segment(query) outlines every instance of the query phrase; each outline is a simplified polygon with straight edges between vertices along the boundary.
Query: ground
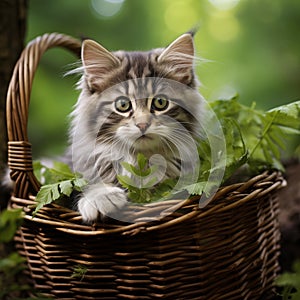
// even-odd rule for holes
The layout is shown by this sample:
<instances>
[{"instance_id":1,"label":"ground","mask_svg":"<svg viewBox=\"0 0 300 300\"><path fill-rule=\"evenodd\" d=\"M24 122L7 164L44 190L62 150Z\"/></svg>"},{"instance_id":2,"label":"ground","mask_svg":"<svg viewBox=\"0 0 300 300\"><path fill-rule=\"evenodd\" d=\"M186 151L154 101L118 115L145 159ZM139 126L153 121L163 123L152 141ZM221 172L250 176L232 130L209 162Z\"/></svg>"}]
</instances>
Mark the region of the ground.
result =
<instances>
[{"instance_id":1,"label":"ground","mask_svg":"<svg viewBox=\"0 0 300 300\"><path fill-rule=\"evenodd\" d=\"M280 214L279 218L281 230L281 259L280 261L283 272L285 270L290 270L292 264L296 259L300 259L300 163L296 161L292 161L288 163L286 169L286 173L285 175L288 183L287 187L281 190L279 194L280 210Z\"/></svg>"}]
</instances>

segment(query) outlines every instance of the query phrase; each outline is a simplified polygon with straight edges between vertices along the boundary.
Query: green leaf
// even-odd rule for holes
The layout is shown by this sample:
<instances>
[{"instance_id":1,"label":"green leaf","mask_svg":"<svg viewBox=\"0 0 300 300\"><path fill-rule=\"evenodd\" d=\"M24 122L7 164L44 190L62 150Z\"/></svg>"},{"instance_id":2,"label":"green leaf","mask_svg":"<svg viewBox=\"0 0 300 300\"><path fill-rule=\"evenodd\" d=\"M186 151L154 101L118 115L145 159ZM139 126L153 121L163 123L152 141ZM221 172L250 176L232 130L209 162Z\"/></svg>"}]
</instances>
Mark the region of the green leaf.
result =
<instances>
[{"instance_id":1,"label":"green leaf","mask_svg":"<svg viewBox=\"0 0 300 300\"><path fill-rule=\"evenodd\" d=\"M277 285L280 286L285 286L289 285L293 286L297 286L299 283L300 278L299 275L292 273L287 273L289 272L282 274L276 281Z\"/></svg>"},{"instance_id":2,"label":"green leaf","mask_svg":"<svg viewBox=\"0 0 300 300\"><path fill-rule=\"evenodd\" d=\"M73 190L73 185L71 180L66 180L64 181L63 181L59 183L59 187L60 193L61 193L69 197L71 194Z\"/></svg>"},{"instance_id":3,"label":"green leaf","mask_svg":"<svg viewBox=\"0 0 300 300\"><path fill-rule=\"evenodd\" d=\"M140 187L143 188L150 188L150 189L154 187L154 186L158 181L157 177L151 177L153 178L148 178L150 179L144 182L146 183L141 182L141 183Z\"/></svg>"},{"instance_id":4,"label":"green leaf","mask_svg":"<svg viewBox=\"0 0 300 300\"><path fill-rule=\"evenodd\" d=\"M278 147L284 150L286 148L286 144L284 142L284 134L280 127L276 131L272 130L269 135L271 140L275 143L273 144L277 144Z\"/></svg>"},{"instance_id":5,"label":"green leaf","mask_svg":"<svg viewBox=\"0 0 300 300\"><path fill-rule=\"evenodd\" d=\"M78 264L73 267L73 272L71 276L71 278L80 278L78 279L83 280L85 275L88 270L88 268L86 266Z\"/></svg>"},{"instance_id":6,"label":"green leaf","mask_svg":"<svg viewBox=\"0 0 300 300\"><path fill-rule=\"evenodd\" d=\"M72 180L73 185L75 190L79 191L80 193L84 187L89 183L83 178L76 177L76 178Z\"/></svg>"},{"instance_id":7,"label":"green leaf","mask_svg":"<svg viewBox=\"0 0 300 300\"><path fill-rule=\"evenodd\" d=\"M51 192L52 195L51 200L54 201L60 198L61 195L59 189L60 183L55 183L57 184L52 184L51 187L52 187Z\"/></svg>"},{"instance_id":8,"label":"green leaf","mask_svg":"<svg viewBox=\"0 0 300 300\"><path fill-rule=\"evenodd\" d=\"M153 188L153 193L152 198L153 196L153 201L161 200L162 199L166 199L170 197L171 195L171 191L173 191L173 193L177 193L177 191L174 191L175 183L176 185L176 180L169 178L170 179L166 179L159 184Z\"/></svg>"},{"instance_id":9,"label":"green leaf","mask_svg":"<svg viewBox=\"0 0 300 300\"><path fill-rule=\"evenodd\" d=\"M40 161L33 161L33 164L34 174L40 183L41 181L42 183L42 170L44 167L41 163Z\"/></svg>"},{"instance_id":10,"label":"green leaf","mask_svg":"<svg viewBox=\"0 0 300 300\"><path fill-rule=\"evenodd\" d=\"M49 204L56 200L60 198L59 185L59 183L54 183L56 184L51 184L42 186L39 191L37 195L36 194L36 199L37 205L33 214L34 215L45 205Z\"/></svg>"},{"instance_id":11,"label":"green leaf","mask_svg":"<svg viewBox=\"0 0 300 300\"><path fill-rule=\"evenodd\" d=\"M158 168L158 166L154 165L150 166L152 167L147 167L149 166L149 162L147 158L141 153L138 153L137 156L137 164L136 166L131 164L127 162L123 162L121 163L122 167L130 173L133 177L140 178L141 182L143 179L142 177L146 177L154 173Z\"/></svg>"},{"instance_id":12,"label":"green leaf","mask_svg":"<svg viewBox=\"0 0 300 300\"><path fill-rule=\"evenodd\" d=\"M66 176L73 177L74 175L70 168L67 164L57 161L54 161L53 164L53 168L54 170L63 174L66 174Z\"/></svg>"},{"instance_id":13,"label":"green leaf","mask_svg":"<svg viewBox=\"0 0 300 300\"><path fill-rule=\"evenodd\" d=\"M34 165L36 168L35 172L39 175L41 179L47 183L42 186L36 197L36 202L37 202L35 210L32 215L34 215L45 205L49 204L57 200L62 200L65 196L69 198L73 190L82 191L82 188L87 185L87 181L78 174L73 173L68 165L60 162L53 162L53 168L48 168L39 162L35 162Z\"/></svg>"},{"instance_id":14,"label":"green leaf","mask_svg":"<svg viewBox=\"0 0 300 300\"><path fill-rule=\"evenodd\" d=\"M287 299L298 300L300 299L300 260L297 260L293 265L293 272L286 272L277 277L275 281L276 285L282 287L284 287L283 294L282 292L283 299Z\"/></svg>"},{"instance_id":15,"label":"green leaf","mask_svg":"<svg viewBox=\"0 0 300 300\"><path fill-rule=\"evenodd\" d=\"M5 273L7 272L11 272L13 269L14 271L14 273L20 271L20 263L21 264L26 260L22 257L16 252L11 252L8 257L2 258L0 260L0 273L1 271ZM24 267L23 265L21 268L23 269Z\"/></svg>"},{"instance_id":16,"label":"green leaf","mask_svg":"<svg viewBox=\"0 0 300 300\"><path fill-rule=\"evenodd\" d=\"M207 183L208 182L197 182L197 183L186 186L185 188L188 192L189 194L194 195L200 195L202 194Z\"/></svg>"},{"instance_id":17,"label":"green leaf","mask_svg":"<svg viewBox=\"0 0 300 300\"><path fill-rule=\"evenodd\" d=\"M131 173L134 173L133 166L127 162L122 162L121 164L124 169Z\"/></svg>"},{"instance_id":18,"label":"green leaf","mask_svg":"<svg viewBox=\"0 0 300 300\"><path fill-rule=\"evenodd\" d=\"M22 217L22 210L20 209L13 209L9 210L5 210L1 212L0 217L0 242L2 242L6 243L12 240L17 230L21 224L23 220Z\"/></svg>"},{"instance_id":19,"label":"green leaf","mask_svg":"<svg viewBox=\"0 0 300 300\"><path fill-rule=\"evenodd\" d=\"M75 175L67 164L60 162L53 161L53 168L49 168L44 165L39 161L35 161L33 164L34 172L38 180L44 184L53 184L61 181L74 179Z\"/></svg>"},{"instance_id":20,"label":"green leaf","mask_svg":"<svg viewBox=\"0 0 300 300\"><path fill-rule=\"evenodd\" d=\"M119 182L124 188L129 189L133 189L135 187L135 183L134 182L129 176L125 175L117 175L117 178Z\"/></svg>"},{"instance_id":21,"label":"green leaf","mask_svg":"<svg viewBox=\"0 0 300 300\"><path fill-rule=\"evenodd\" d=\"M279 126L291 128L296 129L300 129L300 101L297 101L292 103L277 107L266 112L266 116L269 117L274 117L274 124Z\"/></svg>"},{"instance_id":22,"label":"green leaf","mask_svg":"<svg viewBox=\"0 0 300 300\"><path fill-rule=\"evenodd\" d=\"M147 166L148 165L148 161L146 157L141 153L138 153L137 158L137 160L138 166L140 170L144 170Z\"/></svg>"},{"instance_id":23,"label":"green leaf","mask_svg":"<svg viewBox=\"0 0 300 300\"><path fill-rule=\"evenodd\" d=\"M49 170L52 174L53 178L57 181L61 181L70 179L74 178L74 173L71 171L69 166L61 162L54 162L53 164L53 168L49 168Z\"/></svg>"},{"instance_id":24,"label":"green leaf","mask_svg":"<svg viewBox=\"0 0 300 300\"><path fill-rule=\"evenodd\" d=\"M41 187L36 197L36 201L42 203L47 204L51 203L53 199L52 198L52 190L53 186L52 184L50 185L45 185ZM58 186L58 182L57 184L53 184L57 186Z\"/></svg>"},{"instance_id":25,"label":"green leaf","mask_svg":"<svg viewBox=\"0 0 300 300\"><path fill-rule=\"evenodd\" d=\"M189 194L194 195L201 195L204 193L208 198L211 194L213 190L214 191L217 187L218 189L218 182L211 181L208 181L204 182L198 182L196 183L185 187Z\"/></svg>"}]
</instances>

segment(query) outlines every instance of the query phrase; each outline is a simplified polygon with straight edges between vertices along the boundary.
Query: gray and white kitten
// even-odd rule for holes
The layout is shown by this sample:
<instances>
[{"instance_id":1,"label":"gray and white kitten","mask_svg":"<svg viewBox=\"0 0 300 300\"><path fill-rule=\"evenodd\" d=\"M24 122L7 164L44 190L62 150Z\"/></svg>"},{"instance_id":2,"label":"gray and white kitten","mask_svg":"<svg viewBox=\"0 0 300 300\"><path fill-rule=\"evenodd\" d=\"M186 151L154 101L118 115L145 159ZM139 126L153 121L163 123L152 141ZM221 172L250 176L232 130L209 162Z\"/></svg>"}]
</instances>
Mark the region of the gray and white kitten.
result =
<instances>
[{"instance_id":1,"label":"gray and white kitten","mask_svg":"<svg viewBox=\"0 0 300 300\"><path fill-rule=\"evenodd\" d=\"M118 183L117 174L125 174L131 176L122 167L121 162L125 161L134 164L138 153L142 153L154 163L160 165L159 174L160 179L181 177L183 164L186 170L194 164L192 152L196 152L193 147L199 135L201 116L201 98L197 90L198 82L194 70L194 52L193 33L187 33L182 35L165 48L154 49L147 52L128 52L122 51L110 52L93 40L84 40L82 47L82 77L79 83L81 91L78 101L72 114L70 137L73 168L87 179L89 183L78 200L78 209L85 222L95 221L99 215L112 217L114 212L121 210L128 203L126 192Z\"/></svg>"}]
</instances>

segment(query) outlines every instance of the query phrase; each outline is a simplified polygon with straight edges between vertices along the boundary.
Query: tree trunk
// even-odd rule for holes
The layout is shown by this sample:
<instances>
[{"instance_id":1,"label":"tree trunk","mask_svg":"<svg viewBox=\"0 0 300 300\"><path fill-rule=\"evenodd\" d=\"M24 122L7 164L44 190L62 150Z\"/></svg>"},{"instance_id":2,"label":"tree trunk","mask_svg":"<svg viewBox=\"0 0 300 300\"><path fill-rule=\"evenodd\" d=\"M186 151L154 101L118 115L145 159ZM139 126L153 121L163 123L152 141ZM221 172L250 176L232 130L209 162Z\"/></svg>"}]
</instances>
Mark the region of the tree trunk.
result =
<instances>
[{"instance_id":1,"label":"tree trunk","mask_svg":"<svg viewBox=\"0 0 300 300\"><path fill-rule=\"evenodd\" d=\"M8 86L12 73L15 64L24 46L24 41L26 26L26 20L28 1L26 0L0 0L0 75L0 173L2 176L7 160L7 146L6 119L6 95ZM6 206L5 195L3 189L0 189L0 209Z\"/></svg>"}]
</instances>

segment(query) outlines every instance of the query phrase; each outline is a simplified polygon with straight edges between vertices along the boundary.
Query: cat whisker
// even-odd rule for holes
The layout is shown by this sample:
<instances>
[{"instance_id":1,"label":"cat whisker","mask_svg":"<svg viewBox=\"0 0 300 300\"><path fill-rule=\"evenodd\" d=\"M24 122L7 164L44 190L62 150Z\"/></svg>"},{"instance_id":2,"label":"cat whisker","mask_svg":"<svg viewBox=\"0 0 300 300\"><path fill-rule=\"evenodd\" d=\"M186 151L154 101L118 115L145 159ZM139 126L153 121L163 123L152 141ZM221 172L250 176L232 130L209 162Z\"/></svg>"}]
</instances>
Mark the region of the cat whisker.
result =
<instances>
[{"instance_id":1,"label":"cat whisker","mask_svg":"<svg viewBox=\"0 0 300 300\"><path fill-rule=\"evenodd\" d=\"M193 68L198 60L194 55L193 35L184 34L167 47L148 51L127 52L123 51L111 52L94 41L88 40L83 41L81 54L82 66L77 67L66 74L82 74L81 78L78 83L81 93L71 116L72 120L70 135L74 164L77 169L89 183L78 203L78 208L84 220L90 222L95 220L99 213L105 215L123 207L127 200L126 191L120 188L117 175L128 173L122 165L123 161L132 164L136 163L138 153L142 153L149 159L156 154L163 156L165 160L162 162L159 157L153 157L152 163L157 162L162 173L162 178L177 178L188 173L191 165L193 169L195 151L197 144L195 139L199 125L197 120L201 120L201 97L196 88L199 83ZM137 119L140 124L147 124L143 138L137 128ZM164 164L166 168L162 170Z\"/></svg>"}]
</instances>

